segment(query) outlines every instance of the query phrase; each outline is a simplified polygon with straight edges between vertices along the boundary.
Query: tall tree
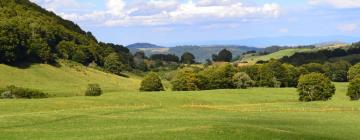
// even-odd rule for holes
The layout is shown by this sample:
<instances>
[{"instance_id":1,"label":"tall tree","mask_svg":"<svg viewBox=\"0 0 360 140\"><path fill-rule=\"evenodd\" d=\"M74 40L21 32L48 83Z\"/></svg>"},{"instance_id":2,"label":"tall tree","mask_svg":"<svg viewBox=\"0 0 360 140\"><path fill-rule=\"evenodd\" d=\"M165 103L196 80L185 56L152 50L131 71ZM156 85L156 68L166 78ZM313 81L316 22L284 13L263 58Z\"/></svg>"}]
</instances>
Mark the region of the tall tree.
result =
<instances>
[{"instance_id":1,"label":"tall tree","mask_svg":"<svg viewBox=\"0 0 360 140\"><path fill-rule=\"evenodd\" d=\"M232 60L232 56L233 57L231 52L226 49L221 50L218 54L219 55L213 55L213 61L224 62L230 62Z\"/></svg>"},{"instance_id":2,"label":"tall tree","mask_svg":"<svg viewBox=\"0 0 360 140\"><path fill-rule=\"evenodd\" d=\"M195 57L192 53L188 52L185 52L181 57L181 62L185 64L194 64L195 62Z\"/></svg>"}]
</instances>

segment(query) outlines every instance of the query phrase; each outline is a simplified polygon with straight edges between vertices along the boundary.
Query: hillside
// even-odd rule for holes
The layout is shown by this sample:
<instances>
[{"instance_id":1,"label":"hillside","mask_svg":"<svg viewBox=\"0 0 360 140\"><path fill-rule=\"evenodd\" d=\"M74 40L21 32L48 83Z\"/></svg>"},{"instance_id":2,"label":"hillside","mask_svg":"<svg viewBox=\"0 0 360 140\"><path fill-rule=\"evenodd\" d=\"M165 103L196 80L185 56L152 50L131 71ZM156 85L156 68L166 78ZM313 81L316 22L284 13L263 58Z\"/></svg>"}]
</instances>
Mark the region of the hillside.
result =
<instances>
[{"instance_id":1,"label":"hillside","mask_svg":"<svg viewBox=\"0 0 360 140\"><path fill-rule=\"evenodd\" d=\"M286 56L290 56L298 52L304 52L311 51L315 51L314 49L304 48L289 48L291 49L286 49L282 50L272 53L265 55L259 55L249 54L245 55L241 61L242 62L248 62L250 64L254 64L259 61L267 61L271 59L279 59Z\"/></svg>"},{"instance_id":2,"label":"hillside","mask_svg":"<svg viewBox=\"0 0 360 140\"><path fill-rule=\"evenodd\" d=\"M275 51L272 53L264 55L254 54L247 54L243 56L242 57L241 61L242 63L246 62L249 64L253 64L259 61L267 61L271 59L281 59L284 57L290 57L297 53L306 53L313 52L326 51L330 51L335 49L339 49L346 50L352 47L348 44L336 43L330 43L326 44L324 43L320 45L315 45L317 46L313 48L309 47L294 47L296 48L288 47L283 47L277 51Z\"/></svg>"},{"instance_id":3,"label":"hillside","mask_svg":"<svg viewBox=\"0 0 360 140\"><path fill-rule=\"evenodd\" d=\"M116 55L122 60L123 65L130 67L132 59L128 49L120 45L103 43L98 43L98 42L91 32L84 31L76 24L71 21L65 20L55 14L44 9L28 0L2 0L0 3L0 19L7 19L5 20L0 20L0 63L11 65L15 65L23 63L55 63L57 59L62 59L71 60L86 65L95 62L99 67L104 67L105 58L111 54Z\"/></svg>"},{"instance_id":4,"label":"hillside","mask_svg":"<svg viewBox=\"0 0 360 140\"><path fill-rule=\"evenodd\" d=\"M98 83L103 89L106 92L116 91L120 93L124 91L134 91L138 90L140 80L135 78L126 78L107 73L90 68L82 66L76 63L63 61L60 61L60 67L55 67L50 65L44 64L36 64L32 65L28 68L24 69L0 64L0 87L11 85L36 89L43 91L50 94L52 96L82 96L88 84L93 83Z\"/></svg>"},{"instance_id":5,"label":"hillside","mask_svg":"<svg viewBox=\"0 0 360 140\"><path fill-rule=\"evenodd\" d=\"M137 51L141 51L145 52L146 55L149 56L153 54L174 54L178 56L180 58L182 54L186 52L191 52L195 57L197 62L205 62L207 58L208 59L211 59L213 54L217 54L219 52L223 49L226 49L232 52L234 57L240 55L245 52L250 51L256 51L261 50L260 48L250 47L245 46L227 45L218 45L198 46L194 46L188 45L184 46L168 47L163 47L152 44L144 43L138 43L130 45L126 47L129 48L132 53L136 53Z\"/></svg>"}]
</instances>

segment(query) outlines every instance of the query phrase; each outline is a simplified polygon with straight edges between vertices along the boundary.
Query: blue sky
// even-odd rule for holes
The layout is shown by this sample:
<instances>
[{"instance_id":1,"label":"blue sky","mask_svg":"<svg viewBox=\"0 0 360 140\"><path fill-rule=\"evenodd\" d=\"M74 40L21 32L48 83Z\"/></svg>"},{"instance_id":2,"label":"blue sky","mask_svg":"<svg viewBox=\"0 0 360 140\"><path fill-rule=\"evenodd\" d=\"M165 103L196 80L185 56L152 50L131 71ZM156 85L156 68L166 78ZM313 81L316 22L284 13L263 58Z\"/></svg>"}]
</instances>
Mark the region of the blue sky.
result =
<instances>
[{"instance_id":1,"label":"blue sky","mask_svg":"<svg viewBox=\"0 0 360 140\"><path fill-rule=\"evenodd\" d=\"M66 19L72 20L81 26L84 30L91 31L100 41L116 43L126 45L138 42L146 42L169 46L185 44L210 44L214 42L223 43L236 42L237 45L249 45L234 41L252 38L300 37L308 38L315 37L326 37L326 41L347 41L346 38L351 37L360 40L360 0L248 0L30 0L45 8L54 12Z\"/></svg>"}]
</instances>

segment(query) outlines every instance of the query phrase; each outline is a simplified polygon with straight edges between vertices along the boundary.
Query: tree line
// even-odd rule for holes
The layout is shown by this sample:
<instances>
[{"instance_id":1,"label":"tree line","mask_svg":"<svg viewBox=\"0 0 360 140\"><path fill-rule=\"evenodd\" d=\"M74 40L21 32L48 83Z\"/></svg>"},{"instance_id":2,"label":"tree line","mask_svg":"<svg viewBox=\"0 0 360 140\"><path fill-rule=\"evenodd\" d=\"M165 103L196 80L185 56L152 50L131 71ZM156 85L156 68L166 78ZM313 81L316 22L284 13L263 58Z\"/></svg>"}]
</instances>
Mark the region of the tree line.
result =
<instances>
[{"instance_id":1,"label":"tree line","mask_svg":"<svg viewBox=\"0 0 360 140\"><path fill-rule=\"evenodd\" d=\"M299 94L299 101L308 101L329 100L335 93L335 87L332 83L331 78L326 73L318 71L311 71L316 69L316 67L308 66L310 67L297 67L290 64L286 64L276 60L271 60L270 62L262 65L257 65L237 67L228 63L219 65L210 66L206 68L192 67L186 67L178 70L175 75L171 78L172 90L175 91L191 91L202 90L247 88L252 87L297 87ZM347 95L353 100L358 100L360 96L360 74L360 63L350 67L348 67L347 78L350 82L349 90ZM159 76L155 73L151 72L142 82L140 90L143 91L163 91L164 89Z\"/></svg>"}]
</instances>

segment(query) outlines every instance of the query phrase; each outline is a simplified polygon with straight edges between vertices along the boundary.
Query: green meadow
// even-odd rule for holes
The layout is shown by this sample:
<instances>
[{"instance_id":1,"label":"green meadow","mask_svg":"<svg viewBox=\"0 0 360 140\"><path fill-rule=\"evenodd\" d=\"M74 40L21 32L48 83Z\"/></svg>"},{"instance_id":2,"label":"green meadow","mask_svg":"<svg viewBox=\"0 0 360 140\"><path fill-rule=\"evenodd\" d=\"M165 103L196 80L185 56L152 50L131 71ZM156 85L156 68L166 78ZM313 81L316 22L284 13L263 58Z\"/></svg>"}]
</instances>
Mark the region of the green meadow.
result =
<instances>
[{"instance_id":1,"label":"green meadow","mask_svg":"<svg viewBox=\"0 0 360 140\"><path fill-rule=\"evenodd\" d=\"M331 101L306 103L297 101L298 96L295 88L257 88L234 90L220 90L185 92L174 92L170 91L160 92L138 92L137 88L140 80L136 78L124 78L104 73L93 69L81 67L77 70L67 64L59 68L41 64L32 66L26 69L22 69L1 65L1 85L14 84L43 90L56 97L44 99L32 99L0 100L0 140L7 140L101 140L140 139L154 140L173 139L199 139L203 140L234 139L263 139L284 140L288 139L299 140L326 140L330 139L339 140L359 139L360 135L360 101L350 101L346 95L347 83L335 83L337 89L336 94ZM99 97L76 96L82 94L87 83L99 82L105 93Z\"/></svg>"}]
</instances>

